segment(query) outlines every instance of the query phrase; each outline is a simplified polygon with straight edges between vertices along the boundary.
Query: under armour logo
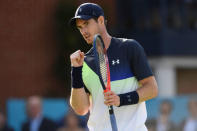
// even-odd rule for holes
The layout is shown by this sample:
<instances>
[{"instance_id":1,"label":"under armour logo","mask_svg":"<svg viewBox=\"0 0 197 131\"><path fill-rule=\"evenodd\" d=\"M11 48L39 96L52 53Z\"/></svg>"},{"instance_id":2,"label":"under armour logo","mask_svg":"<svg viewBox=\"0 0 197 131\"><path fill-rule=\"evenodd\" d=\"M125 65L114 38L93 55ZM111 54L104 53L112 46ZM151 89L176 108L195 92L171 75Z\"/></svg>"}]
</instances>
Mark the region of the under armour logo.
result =
<instances>
[{"instance_id":1,"label":"under armour logo","mask_svg":"<svg viewBox=\"0 0 197 131\"><path fill-rule=\"evenodd\" d=\"M116 60L112 60L112 65L119 64L120 64L120 60L118 59Z\"/></svg>"}]
</instances>

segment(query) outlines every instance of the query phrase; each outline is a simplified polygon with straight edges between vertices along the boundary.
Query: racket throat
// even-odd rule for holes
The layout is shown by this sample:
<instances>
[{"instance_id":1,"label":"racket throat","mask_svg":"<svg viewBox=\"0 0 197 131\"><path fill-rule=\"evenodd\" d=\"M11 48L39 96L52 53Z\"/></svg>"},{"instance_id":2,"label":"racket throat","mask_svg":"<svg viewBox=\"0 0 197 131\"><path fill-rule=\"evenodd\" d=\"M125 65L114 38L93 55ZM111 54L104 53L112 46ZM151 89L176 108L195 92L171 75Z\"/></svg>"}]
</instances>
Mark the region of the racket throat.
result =
<instances>
[{"instance_id":1,"label":"racket throat","mask_svg":"<svg viewBox=\"0 0 197 131\"><path fill-rule=\"evenodd\" d=\"M107 86L104 91L104 93L108 92L112 89L110 87L108 88Z\"/></svg>"}]
</instances>

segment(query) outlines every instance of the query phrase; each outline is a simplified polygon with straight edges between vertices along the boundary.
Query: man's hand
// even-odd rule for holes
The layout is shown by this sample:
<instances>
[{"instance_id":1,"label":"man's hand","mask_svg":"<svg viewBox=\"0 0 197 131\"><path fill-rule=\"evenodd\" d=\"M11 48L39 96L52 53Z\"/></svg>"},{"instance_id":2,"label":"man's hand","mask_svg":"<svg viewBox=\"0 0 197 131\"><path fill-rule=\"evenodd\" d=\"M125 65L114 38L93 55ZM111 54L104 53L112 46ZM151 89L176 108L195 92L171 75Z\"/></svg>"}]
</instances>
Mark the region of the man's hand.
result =
<instances>
[{"instance_id":1,"label":"man's hand","mask_svg":"<svg viewBox=\"0 0 197 131\"><path fill-rule=\"evenodd\" d=\"M82 52L79 50L77 50L77 51L70 55L71 65L71 66L75 67L79 67L83 65L84 59L84 52Z\"/></svg>"},{"instance_id":2,"label":"man's hand","mask_svg":"<svg viewBox=\"0 0 197 131\"><path fill-rule=\"evenodd\" d=\"M120 99L118 95L116 95L113 91L109 91L105 93L104 94L104 100L105 98L104 104L108 106L114 105L115 106L119 106L120 104Z\"/></svg>"}]
</instances>

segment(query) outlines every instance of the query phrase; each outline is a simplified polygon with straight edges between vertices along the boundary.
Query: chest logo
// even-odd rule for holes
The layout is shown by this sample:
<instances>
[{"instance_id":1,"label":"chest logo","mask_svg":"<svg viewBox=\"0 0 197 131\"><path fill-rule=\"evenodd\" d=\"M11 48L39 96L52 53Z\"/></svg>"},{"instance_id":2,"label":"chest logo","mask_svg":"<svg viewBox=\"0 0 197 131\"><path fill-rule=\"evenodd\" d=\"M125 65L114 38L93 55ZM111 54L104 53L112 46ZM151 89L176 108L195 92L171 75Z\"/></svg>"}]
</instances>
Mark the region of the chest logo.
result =
<instances>
[{"instance_id":1,"label":"chest logo","mask_svg":"<svg viewBox=\"0 0 197 131\"><path fill-rule=\"evenodd\" d=\"M112 64L113 66L119 64L120 64L120 60L118 59L116 60L112 60Z\"/></svg>"}]
</instances>

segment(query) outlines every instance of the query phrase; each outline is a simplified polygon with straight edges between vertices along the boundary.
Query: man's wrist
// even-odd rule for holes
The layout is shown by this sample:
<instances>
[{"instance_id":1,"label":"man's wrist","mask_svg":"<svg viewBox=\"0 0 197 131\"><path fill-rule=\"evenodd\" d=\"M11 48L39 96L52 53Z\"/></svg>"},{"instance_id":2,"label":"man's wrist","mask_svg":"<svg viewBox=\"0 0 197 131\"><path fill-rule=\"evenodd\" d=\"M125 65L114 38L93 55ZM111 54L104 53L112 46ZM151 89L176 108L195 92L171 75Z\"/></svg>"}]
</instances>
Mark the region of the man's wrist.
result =
<instances>
[{"instance_id":1,"label":"man's wrist","mask_svg":"<svg viewBox=\"0 0 197 131\"><path fill-rule=\"evenodd\" d=\"M81 88L85 87L84 86L82 78L82 66L78 67L70 67L72 68L71 71L71 84L72 88L77 88L75 89Z\"/></svg>"},{"instance_id":2,"label":"man's wrist","mask_svg":"<svg viewBox=\"0 0 197 131\"><path fill-rule=\"evenodd\" d=\"M120 101L119 108L121 106L128 105L137 104L139 101L139 96L137 92L138 91L133 91L128 93L122 94L120 94L118 95L120 99Z\"/></svg>"}]
</instances>

